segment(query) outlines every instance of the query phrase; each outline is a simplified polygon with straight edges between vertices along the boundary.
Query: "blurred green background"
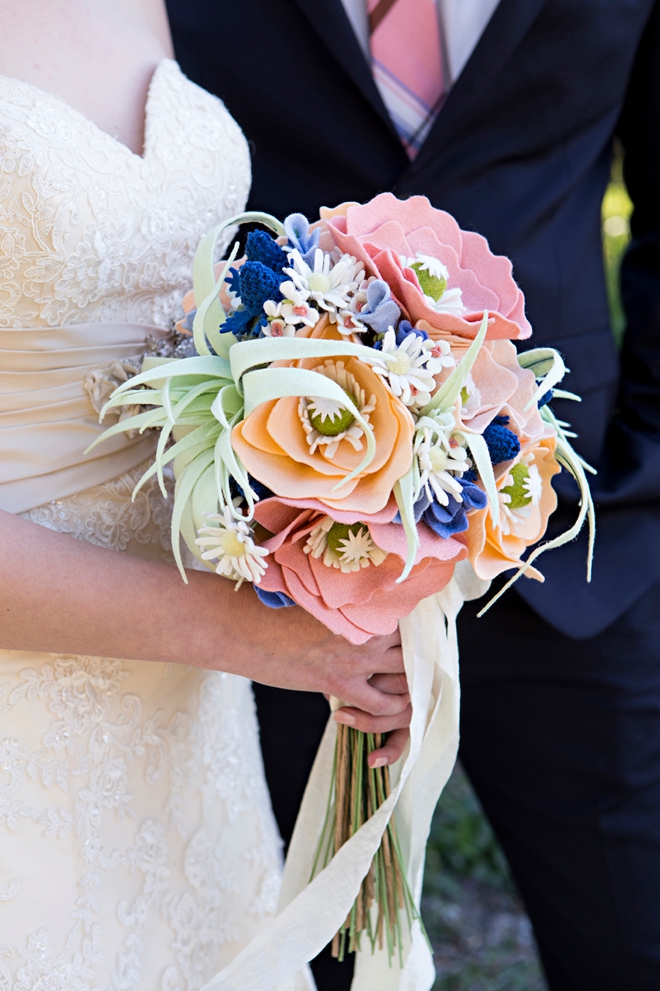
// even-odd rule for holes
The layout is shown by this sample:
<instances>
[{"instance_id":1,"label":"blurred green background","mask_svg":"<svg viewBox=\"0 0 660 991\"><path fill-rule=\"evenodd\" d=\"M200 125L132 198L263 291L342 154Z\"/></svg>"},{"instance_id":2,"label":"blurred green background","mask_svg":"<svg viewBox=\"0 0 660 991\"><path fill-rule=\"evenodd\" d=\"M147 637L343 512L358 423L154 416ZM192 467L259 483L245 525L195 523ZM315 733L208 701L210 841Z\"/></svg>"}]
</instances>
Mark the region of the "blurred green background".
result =
<instances>
[{"instance_id":1,"label":"blurred green background","mask_svg":"<svg viewBox=\"0 0 660 991\"><path fill-rule=\"evenodd\" d=\"M532 930L514 886L504 857L463 771L458 765L441 797L434 819L428 849L422 912L425 924L434 949L437 977L434 991L545 991L546 987L538 961ZM619 345L623 335L625 323L620 300L618 277L621 257L629 240L629 222L632 206L622 179L621 158L617 155L603 205L602 216L604 263L607 275L612 331Z\"/></svg>"}]
</instances>

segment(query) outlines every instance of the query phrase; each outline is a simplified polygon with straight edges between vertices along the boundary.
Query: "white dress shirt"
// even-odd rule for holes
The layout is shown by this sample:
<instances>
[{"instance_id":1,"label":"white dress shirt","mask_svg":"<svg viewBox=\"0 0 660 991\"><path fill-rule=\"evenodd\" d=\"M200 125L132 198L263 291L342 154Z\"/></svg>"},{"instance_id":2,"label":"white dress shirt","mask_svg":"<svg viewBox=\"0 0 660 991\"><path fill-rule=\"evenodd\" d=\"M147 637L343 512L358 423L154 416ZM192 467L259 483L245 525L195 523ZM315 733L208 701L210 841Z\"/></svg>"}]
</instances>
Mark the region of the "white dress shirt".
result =
<instances>
[{"instance_id":1,"label":"white dress shirt","mask_svg":"<svg viewBox=\"0 0 660 991\"><path fill-rule=\"evenodd\" d=\"M448 64L447 69L450 85L460 75L500 0L427 0L438 3L443 31L443 40ZM363 50L368 56L369 50L369 33L366 9L366 0L342 0L345 10Z\"/></svg>"}]
</instances>

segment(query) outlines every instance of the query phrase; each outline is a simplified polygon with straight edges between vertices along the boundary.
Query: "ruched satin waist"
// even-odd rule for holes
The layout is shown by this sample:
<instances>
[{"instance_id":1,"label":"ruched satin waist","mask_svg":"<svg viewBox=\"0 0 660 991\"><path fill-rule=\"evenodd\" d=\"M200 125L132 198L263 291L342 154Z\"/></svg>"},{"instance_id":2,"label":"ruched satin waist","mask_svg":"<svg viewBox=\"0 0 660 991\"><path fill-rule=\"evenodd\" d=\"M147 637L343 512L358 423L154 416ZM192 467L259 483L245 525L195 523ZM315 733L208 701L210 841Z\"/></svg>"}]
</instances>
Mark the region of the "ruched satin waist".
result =
<instances>
[{"instance_id":1,"label":"ruched satin waist","mask_svg":"<svg viewBox=\"0 0 660 991\"><path fill-rule=\"evenodd\" d=\"M104 429L84 385L89 373L109 367L113 361L140 357L146 349L146 337L163 337L164 329L145 325L103 323L99 324L79 324L50 328L0 330L0 509L18 513L103 483L133 468L150 456L155 446L153 437L115 437L100 445L86 456L84 452Z\"/></svg>"}]
</instances>

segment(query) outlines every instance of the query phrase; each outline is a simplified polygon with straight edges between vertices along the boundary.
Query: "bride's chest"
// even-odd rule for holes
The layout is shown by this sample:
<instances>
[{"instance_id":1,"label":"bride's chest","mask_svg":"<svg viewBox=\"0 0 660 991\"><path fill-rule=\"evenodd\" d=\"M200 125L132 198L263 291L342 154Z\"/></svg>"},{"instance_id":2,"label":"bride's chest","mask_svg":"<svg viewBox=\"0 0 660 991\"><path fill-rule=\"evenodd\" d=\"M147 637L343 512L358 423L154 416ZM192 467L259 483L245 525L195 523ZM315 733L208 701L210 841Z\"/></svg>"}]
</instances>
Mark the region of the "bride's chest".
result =
<instances>
[{"instance_id":1,"label":"bride's chest","mask_svg":"<svg viewBox=\"0 0 660 991\"><path fill-rule=\"evenodd\" d=\"M131 320L160 322L175 295L189 286L193 254L202 235L211 227L243 208L250 182L249 158L244 135L220 102L185 79L174 62L161 61L152 81L146 109L144 154L140 157L61 101L30 86L0 76L0 326L31 326L128 315L121 310L132 306ZM153 313L159 296L163 314Z\"/></svg>"}]
</instances>

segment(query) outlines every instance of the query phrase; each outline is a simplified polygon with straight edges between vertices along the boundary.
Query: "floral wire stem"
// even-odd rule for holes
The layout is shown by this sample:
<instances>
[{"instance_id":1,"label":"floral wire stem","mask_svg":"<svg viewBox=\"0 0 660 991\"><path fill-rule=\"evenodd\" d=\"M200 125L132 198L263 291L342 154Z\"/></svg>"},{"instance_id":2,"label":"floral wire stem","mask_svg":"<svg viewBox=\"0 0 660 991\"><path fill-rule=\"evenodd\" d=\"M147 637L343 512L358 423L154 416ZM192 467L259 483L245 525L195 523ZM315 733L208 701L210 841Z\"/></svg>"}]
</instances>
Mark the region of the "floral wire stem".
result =
<instances>
[{"instance_id":1,"label":"floral wire stem","mask_svg":"<svg viewBox=\"0 0 660 991\"><path fill-rule=\"evenodd\" d=\"M347 953L360 949L361 935L365 931L374 953L377 945L381 950L386 944L390 965L395 955L403 967L402 913L410 929L415 920L421 920L403 869L403 859L395 823L392 817L383 834L382 841L351 909L332 942L332 955L342 961ZM342 845L350 839L386 800L391 792L389 767L370 769L367 756L383 745L384 737L380 734L368 734L339 724L332 771L332 786L312 870L312 877L329 862Z\"/></svg>"}]
</instances>

